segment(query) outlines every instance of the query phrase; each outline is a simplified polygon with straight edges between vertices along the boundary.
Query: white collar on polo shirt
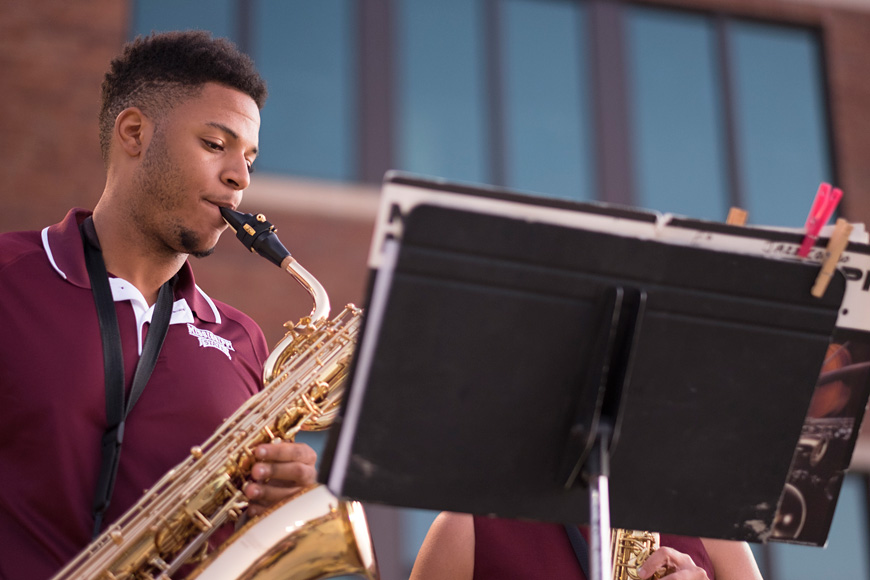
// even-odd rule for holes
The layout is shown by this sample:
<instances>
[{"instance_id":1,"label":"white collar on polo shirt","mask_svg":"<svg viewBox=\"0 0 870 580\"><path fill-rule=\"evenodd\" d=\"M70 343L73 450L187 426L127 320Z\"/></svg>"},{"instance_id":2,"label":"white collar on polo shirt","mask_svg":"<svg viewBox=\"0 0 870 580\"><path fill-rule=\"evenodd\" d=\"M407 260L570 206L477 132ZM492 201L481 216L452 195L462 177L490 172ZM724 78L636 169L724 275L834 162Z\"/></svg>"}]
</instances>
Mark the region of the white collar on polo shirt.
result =
<instances>
[{"instance_id":1,"label":"white collar on polo shirt","mask_svg":"<svg viewBox=\"0 0 870 580\"><path fill-rule=\"evenodd\" d=\"M137 323L138 352L141 356L143 345L143 330L145 322L150 323L156 304L149 306L140 291L131 283L121 278L114 277L109 279L114 301L118 302L127 300L131 303ZM185 298L174 301L170 324L189 323L194 323L194 316Z\"/></svg>"},{"instance_id":2,"label":"white collar on polo shirt","mask_svg":"<svg viewBox=\"0 0 870 580\"><path fill-rule=\"evenodd\" d=\"M141 356L143 346L142 331L146 322L150 323L154 310L153 306L149 307L141 292L131 283L123 279L110 277L109 279L114 301L118 302L127 300L131 302L137 322L138 352ZM195 323L193 313L185 298L174 301L170 324L187 323ZM45 227L41 232L41 240L51 266L63 279L68 281L67 276L55 261L48 237L49 227ZM195 289L206 301L214 314L216 323L221 324L221 314L211 299L199 286L195 284Z\"/></svg>"}]
</instances>

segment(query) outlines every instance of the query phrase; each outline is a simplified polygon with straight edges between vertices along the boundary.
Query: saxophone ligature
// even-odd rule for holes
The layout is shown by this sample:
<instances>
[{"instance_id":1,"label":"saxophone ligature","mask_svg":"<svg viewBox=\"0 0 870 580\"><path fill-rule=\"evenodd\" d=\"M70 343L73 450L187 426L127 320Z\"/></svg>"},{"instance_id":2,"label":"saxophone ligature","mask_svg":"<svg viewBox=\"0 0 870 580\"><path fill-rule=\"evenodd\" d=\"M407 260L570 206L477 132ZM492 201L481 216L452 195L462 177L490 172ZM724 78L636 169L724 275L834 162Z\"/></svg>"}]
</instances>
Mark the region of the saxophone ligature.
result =
<instances>
[{"instance_id":1,"label":"saxophone ligature","mask_svg":"<svg viewBox=\"0 0 870 580\"><path fill-rule=\"evenodd\" d=\"M183 576L190 580L269 580L281 578L316 580L342 575L358 575L368 580L378 580L379 574L367 521L361 504L336 498L323 485L312 485L246 522L244 512L247 502L242 490L254 462L253 450L258 444L293 439L299 431L327 429L337 414L361 322L362 311L351 304L330 321L328 297L321 284L292 258L262 214L255 216L221 208L221 213L245 246L286 270L308 291L315 303L311 313L294 325L287 323L288 332L269 355L264 367L264 388L229 417L205 443L192 449L190 456L162 477L140 500L55 576L52 580L169 580ZM208 553L208 542L219 529L230 535L215 552Z\"/></svg>"}]
</instances>

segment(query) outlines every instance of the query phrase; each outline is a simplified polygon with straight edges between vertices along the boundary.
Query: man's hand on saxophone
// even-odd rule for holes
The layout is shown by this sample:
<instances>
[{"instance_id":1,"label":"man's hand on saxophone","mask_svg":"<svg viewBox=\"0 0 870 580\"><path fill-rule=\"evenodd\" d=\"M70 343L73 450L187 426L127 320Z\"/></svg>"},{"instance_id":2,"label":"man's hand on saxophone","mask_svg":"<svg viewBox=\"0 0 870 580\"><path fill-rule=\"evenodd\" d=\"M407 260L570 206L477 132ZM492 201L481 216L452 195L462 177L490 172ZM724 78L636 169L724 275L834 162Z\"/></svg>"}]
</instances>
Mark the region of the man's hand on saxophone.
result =
<instances>
[{"instance_id":1,"label":"man's hand on saxophone","mask_svg":"<svg viewBox=\"0 0 870 580\"><path fill-rule=\"evenodd\" d=\"M254 452L257 462L252 466L251 481L244 487L244 492L250 503L247 509L248 517L260 515L270 507L299 491L304 487L316 483L316 471L315 467L317 455L311 447L303 443L280 442L259 445Z\"/></svg>"},{"instance_id":2,"label":"man's hand on saxophone","mask_svg":"<svg viewBox=\"0 0 870 580\"><path fill-rule=\"evenodd\" d=\"M666 575L674 580L710 580L704 569L696 565L694 561L689 555L669 547L664 546L659 548L651 554L644 564L638 570L638 576L642 579L652 578L655 573L658 577Z\"/></svg>"}]
</instances>

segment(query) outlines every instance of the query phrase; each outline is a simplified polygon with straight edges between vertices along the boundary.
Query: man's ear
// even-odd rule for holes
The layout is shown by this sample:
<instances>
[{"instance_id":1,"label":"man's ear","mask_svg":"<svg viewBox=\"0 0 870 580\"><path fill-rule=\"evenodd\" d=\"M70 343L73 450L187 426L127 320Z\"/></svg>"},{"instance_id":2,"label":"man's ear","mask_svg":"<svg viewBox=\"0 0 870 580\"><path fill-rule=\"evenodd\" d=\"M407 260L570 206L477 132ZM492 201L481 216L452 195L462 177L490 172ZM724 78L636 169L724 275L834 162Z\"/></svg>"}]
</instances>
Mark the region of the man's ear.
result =
<instances>
[{"instance_id":1,"label":"man's ear","mask_svg":"<svg viewBox=\"0 0 870 580\"><path fill-rule=\"evenodd\" d=\"M153 122L137 107L129 107L121 112L115 120L114 135L121 151L130 157L139 157L145 150L153 132Z\"/></svg>"}]
</instances>

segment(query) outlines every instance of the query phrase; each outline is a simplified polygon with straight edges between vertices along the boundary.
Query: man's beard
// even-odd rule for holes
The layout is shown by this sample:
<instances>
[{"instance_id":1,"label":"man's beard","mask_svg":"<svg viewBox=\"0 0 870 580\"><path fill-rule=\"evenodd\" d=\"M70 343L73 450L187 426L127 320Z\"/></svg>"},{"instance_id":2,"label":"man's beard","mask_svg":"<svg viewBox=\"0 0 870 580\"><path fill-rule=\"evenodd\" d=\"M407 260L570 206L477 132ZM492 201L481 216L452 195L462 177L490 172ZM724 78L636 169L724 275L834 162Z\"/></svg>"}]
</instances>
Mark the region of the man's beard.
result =
<instances>
[{"instance_id":1,"label":"man's beard","mask_svg":"<svg viewBox=\"0 0 870 580\"><path fill-rule=\"evenodd\" d=\"M203 242L198 234L186 226L173 214L183 207L184 178L179 167L171 160L163 133L157 128L136 178L136 185L139 202L132 209L133 218L140 223L151 223L154 219L149 207L155 207L170 214L174 218L171 224L170 240L159 237L166 249L174 253L182 252L198 258L207 257L214 252L215 246L203 249ZM167 228L170 224L159 224L152 229L158 232Z\"/></svg>"},{"instance_id":2,"label":"man's beard","mask_svg":"<svg viewBox=\"0 0 870 580\"><path fill-rule=\"evenodd\" d=\"M199 246L199 241L196 235L192 231L185 229L180 229L178 234L180 243L187 253L197 258L204 258L209 256L215 251L215 245L205 250L196 250Z\"/></svg>"}]
</instances>

